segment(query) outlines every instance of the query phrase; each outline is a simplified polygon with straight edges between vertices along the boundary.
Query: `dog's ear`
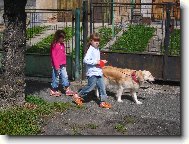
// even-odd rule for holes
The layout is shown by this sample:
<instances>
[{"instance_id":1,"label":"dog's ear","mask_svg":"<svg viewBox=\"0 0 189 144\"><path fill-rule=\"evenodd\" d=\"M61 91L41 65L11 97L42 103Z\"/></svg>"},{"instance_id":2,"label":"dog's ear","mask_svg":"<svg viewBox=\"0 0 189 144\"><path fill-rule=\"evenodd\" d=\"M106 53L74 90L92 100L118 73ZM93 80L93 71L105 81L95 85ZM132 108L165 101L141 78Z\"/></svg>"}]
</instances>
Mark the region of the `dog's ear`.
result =
<instances>
[{"instance_id":1,"label":"dog's ear","mask_svg":"<svg viewBox=\"0 0 189 144\"><path fill-rule=\"evenodd\" d=\"M142 71L140 69L137 73L138 80L142 82L144 81L144 76Z\"/></svg>"}]
</instances>

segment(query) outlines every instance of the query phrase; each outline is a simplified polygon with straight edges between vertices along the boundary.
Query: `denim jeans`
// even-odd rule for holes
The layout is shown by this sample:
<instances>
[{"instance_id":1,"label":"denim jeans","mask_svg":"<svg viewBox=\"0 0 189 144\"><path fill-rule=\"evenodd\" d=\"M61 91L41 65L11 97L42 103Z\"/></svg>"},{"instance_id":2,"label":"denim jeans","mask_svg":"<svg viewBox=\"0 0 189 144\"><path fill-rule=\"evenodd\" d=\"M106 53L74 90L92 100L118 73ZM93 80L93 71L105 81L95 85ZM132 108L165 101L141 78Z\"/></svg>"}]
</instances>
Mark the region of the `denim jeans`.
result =
<instances>
[{"instance_id":1,"label":"denim jeans","mask_svg":"<svg viewBox=\"0 0 189 144\"><path fill-rule=\"evenodd\" d=\"M96 85L98 89L100 94L100 101L103 102L101 101L106 101L107 97L106 91L105 87L104 80L103 76L90 76L92 77L88 77L88 83L85 87L80 90L78 94L82 97L84 97L91 91L95 88Z\"/></svg>"},{"instance_id":2,"label":"denim jeans","mask_svg":"<svg viewBox=\"0 0 189 144\"><path fill-rule=\"evenodd\" d=\"M58 88L59 84L60 76L62 81L62 83L61 83L63 87L68 87L70 84L68 80L68 75L67 74L66 67L63 65L61 65L59 70L56 70L53 66L52 75L52 83L51 84L52 88L56 90Z\"/></svg>"}]
</instances>

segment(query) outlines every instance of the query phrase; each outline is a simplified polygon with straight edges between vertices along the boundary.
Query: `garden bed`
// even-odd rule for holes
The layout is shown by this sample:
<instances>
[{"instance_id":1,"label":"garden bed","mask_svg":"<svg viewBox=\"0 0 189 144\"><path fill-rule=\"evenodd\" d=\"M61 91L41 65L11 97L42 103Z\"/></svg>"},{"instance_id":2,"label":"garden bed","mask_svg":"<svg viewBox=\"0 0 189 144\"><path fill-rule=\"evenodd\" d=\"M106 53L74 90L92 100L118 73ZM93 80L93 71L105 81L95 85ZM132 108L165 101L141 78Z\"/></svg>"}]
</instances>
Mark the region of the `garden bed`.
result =
<instances>
[{"instance_id":1,"label":"garden bed","mask_svg":"<svg viewBox=\"0 0 189 144\"><path fill-rule=\"evenodd\" d=\"M112 46L110 49L113 52L127 52L131 53L142 52L146 51L146 48L149 42L149 41L152 37L154 32L155 32L155 28L151 27L148 27L144 25L130 25L127 31L123 32L123 35L120 37L118 39Z\"/></svg>"},{"instance_id":2,"label":"garden bed","mask_svg":"<svg viewBox=\"0 0 189 144\"><path fill-rule=\"evenodd\" d=\"M98 32L100 36L100 45L99 46L101 49L105 47L104 46L112 39L112 28L108 27L102 27L98 29ZM115 35L119 33L121 30L120 28L115 27L115 33L114 31Z\"/></svg>"},{"instance_id":3,"label":"garden bed","mask_svg":"<svg viewBox=\"0 0 189 144\"><path fill-rule=\"evenodd\" d=\"M50 45L53 39L54 35L55 34L52 34L46 37L41 41L34 45L26 51L28 52L26 53L34 53L45 54L49 54L50 52ZM65 27L63 30L65 31L66 35L65 41L67 42L73 37L74 33L72 33L72 27Z\"/></svg>"},{"instance_id":4,"label":"garden bed","mask_svg":"<svg viewBox=\"0 0 189 144\"><path fill-rule=\"evenodd\" d=\"M46 30L49 26L35 26L31 28L27 28L26 32L27 36L27 39L33 38L35 36L41 33Z\"/></svg>"}]
</instances>

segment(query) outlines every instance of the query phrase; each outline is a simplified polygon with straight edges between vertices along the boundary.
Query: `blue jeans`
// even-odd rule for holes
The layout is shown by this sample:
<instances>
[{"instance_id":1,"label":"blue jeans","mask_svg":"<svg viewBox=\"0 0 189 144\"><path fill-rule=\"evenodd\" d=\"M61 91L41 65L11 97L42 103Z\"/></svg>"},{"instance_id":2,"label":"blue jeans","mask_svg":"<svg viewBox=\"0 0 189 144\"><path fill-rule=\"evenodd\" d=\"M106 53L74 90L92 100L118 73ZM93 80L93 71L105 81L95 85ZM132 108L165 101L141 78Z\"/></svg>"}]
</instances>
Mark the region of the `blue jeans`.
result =
<instances>
[{"instance_id":1,"label":"blue jeans","mask_svg":"<svg viewBox=\"0 0 189 144\"><path fill-rule=\"evenodd\" d=\"M105 87L104 80L103 76L90 76L92 77L88 77L88 83L85 87L80 90L78 94L82 97L84 97L91 91L95 88L96 85L98 89L100 94L100 100L101 102L106 101L107 97L106 91Z\"/></svg>"},{"instance_id":2,"label":"blue jeans","mask_svg":"<svg viewBox=\"0 0 189 144\"><path fill-rule=\"evenodd\" d=\"M52 83L51 84L52 88L56 90L57 89L59 85L59 80L61 76L62 83L62 86L65 87L69 87L70 84L68 80L68 75L67 74L66 67L63 65L61 65L59 70L56 70L53 66L52 77Z\"/></svg>"}]
</instances>

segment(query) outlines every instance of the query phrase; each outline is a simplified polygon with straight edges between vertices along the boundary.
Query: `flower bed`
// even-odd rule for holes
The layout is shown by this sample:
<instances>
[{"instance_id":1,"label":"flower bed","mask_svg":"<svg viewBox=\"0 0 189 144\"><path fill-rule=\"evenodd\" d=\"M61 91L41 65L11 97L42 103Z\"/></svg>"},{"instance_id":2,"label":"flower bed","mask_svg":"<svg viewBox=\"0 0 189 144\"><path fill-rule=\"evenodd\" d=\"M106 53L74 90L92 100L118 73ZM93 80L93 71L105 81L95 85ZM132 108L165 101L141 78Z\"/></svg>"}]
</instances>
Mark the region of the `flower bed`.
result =
<instances>
[{"instance_id":1,"label":"flower bed","mask_svg":"<svg viewBox=\"0 0 189 144\"><path fill-rule=\"evenodd\" d=\"M99 29L98 32L100 35L100 46L98 47L102 48L111 40L112 36L112 29L108 27L103 27ZM118 32L119 33L120 30L121 32L121 29L116 27L115 28L115 36Z\"/></svg>"},{"instance_id":2,"label":"flower bed","mask_svg":"<svg viewBox=\"0 0 189 144\"><path fill-rule=\"evenodd\" d=\"M155 28L151 27L148 27L144 25L130 25L127 31L125 31L121 37L119 37L117 41L112 45L111 50L111 51L118 52L144 52L146 49L148 43L150 39L151 38L152 38L154 31L155 33Z\"/></svg>"},{"instance_id":3,"label":"flower bed","mask_svg":"<svg viewBox=\"0 0 189 144\"><path fill-rule=\"evenodd\" d=\"M36 53L45 54L49 54L50 52L50 45L53 39L54 34L52 34L48 36L38 43L34 45L29 49L26 51L29 53ZM66 27L62 30L64 30L66 34L66 36L65 40L68 41L73 37L72 31L72 27Z\"/></svg>"},{"instance_id":4,"label":"flower bed","mask_svg":"<svg viewBox=\"0 0 189 144\"><path fill-rule=\"evenodd\" d=\"M36 27L29 28L28 27L26 31L27 37L28 38L33 38L35 35L39 34L44 31L49 27L47 26L34 26Z\"/></svg>"}]
</instances>

